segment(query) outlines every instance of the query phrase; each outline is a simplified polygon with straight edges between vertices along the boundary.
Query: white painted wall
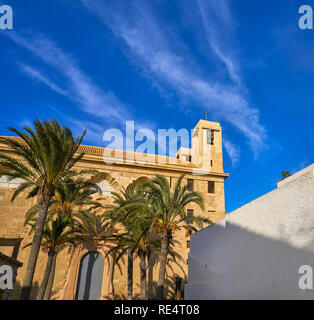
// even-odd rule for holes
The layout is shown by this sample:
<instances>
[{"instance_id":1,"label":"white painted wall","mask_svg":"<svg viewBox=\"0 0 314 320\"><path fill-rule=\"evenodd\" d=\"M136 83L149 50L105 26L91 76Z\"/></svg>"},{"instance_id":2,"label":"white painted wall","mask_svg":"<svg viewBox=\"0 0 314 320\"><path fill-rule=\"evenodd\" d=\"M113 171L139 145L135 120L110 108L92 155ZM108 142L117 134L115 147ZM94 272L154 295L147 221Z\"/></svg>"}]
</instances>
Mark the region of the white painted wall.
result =
<instances>
[{"instance_id":1,"label":"white painted wall","mask_svg":"<svg viewBox=\"0 0 314 320\"><path fill-rule=\"evenodd\" d=\"M301 276L298 272L300 265L310 265L314 270L314 164L306 168L279 183L277 189L255 200L227 215L224 221L204 229L191 236L189 260L189 280L185 288L185 299L314 299L314 290L299 290L298 281Z\"/></svg>"}]
</instances>

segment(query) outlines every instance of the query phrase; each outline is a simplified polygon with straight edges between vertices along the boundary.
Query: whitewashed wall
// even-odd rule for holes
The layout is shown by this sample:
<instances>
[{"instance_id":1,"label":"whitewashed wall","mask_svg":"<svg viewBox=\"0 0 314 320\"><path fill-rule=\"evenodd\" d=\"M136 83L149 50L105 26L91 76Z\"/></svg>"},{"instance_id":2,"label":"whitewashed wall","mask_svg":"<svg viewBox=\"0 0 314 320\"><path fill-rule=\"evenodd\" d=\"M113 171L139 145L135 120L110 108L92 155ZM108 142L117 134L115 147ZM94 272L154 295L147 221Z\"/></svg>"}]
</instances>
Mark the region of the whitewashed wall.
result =
<instances>
[{"instance_id":1,"label":"whitewashed wall","mask_svg":"<svg viewBox=\"0 0 314 320\"><path fill-rule=\"evenodd\" d=\"M189 280L185 288L185 299L314 299L314 290L299 290L298 281L301 276L298 272L300 265L310 265L314 270L314 164L308 167L279 183L277 189L253 201L229 214L223 222L204 229L192 235L189 259Z\"/></svg>"}]
</instances>

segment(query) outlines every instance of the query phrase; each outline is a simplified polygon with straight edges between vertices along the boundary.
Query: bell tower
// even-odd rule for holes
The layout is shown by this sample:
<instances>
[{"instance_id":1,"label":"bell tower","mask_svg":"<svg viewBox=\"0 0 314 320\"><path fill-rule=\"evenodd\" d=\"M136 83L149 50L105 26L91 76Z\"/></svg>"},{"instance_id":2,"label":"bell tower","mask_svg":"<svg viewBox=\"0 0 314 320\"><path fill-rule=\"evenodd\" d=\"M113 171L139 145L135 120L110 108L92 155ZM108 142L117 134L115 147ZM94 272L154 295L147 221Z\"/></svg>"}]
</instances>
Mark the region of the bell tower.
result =
<instances>
[{"instance_id":1,"label":"bell tower","mask_svg":"<svg viewBox=\"0 0 314 320\"><path fill-rule=\"evenodd\" d=\"M222 145L221 127L219 123L205 120L200 120L194 129L192 135L192 162L199 167L194 174L205 174L211 172L219 173L223 173Z\"/></svg>"}]
</instances>

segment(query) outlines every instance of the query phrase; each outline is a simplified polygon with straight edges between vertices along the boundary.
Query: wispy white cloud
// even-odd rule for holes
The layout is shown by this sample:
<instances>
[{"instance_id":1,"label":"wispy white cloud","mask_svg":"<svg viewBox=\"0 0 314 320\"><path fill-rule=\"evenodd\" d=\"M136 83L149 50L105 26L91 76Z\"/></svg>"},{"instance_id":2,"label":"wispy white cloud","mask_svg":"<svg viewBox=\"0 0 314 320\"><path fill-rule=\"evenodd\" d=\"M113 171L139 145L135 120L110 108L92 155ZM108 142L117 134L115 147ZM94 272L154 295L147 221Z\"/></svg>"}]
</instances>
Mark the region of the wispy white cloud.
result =
<instances>
[{"instance_id":1,"label":"wispy white cloud","mask_svg":"<svg viewBox=\"0 0 314 320\"><path fill-rule=\"evenodd\" d=\"M145 74L153 80L163 84L168 88L176 91L183 100L196 102L200 108L210 112L213 118L219 121L225 121L231 124L246 136L253 151L257 152L264 146L266 135L265 129L260 123L258 110L252 107L246 95L245 88L241 87L242 82L237 65L230 55L224 54L217 41L211 41L211 48L226 67L231 79L235 84L221 83L210 79L210 75L199 72L199 68L195 68L183 51L177 50L180 42L179 36L174 42L173 37L169 37L166 26L158 23L158 19L149 7L147 7L147 2L133 2L121 11L122 2L102 2L94 0L82 0L83 5L102 20L118 38L122 39L127 46L129 57L143 70ZM230 13L224 9L225 3L219 4L223 9L221 14L226 24L232 21ZM208 34L208 40L212 39ZM203 16L206 16L203 9Z\"/></svg>"},{"instance_id":2,"label":"wispy white cloud","mask_svg":"<svg viewBox=\"0 0 314 320\"><path fill-rule=\"evenodd\" d=\"M66 95L71 99L77 102L78 106L85 112L91 115L100 121L112 124L121 122L121 117L128 117L128 107L117 98L114 93L109 91L105 92L93 82L91 78L81 70L76 60L69 54L60 49L57 44L44 35L38 34L21 35L11 31L8 35L15 43L31 52L35 56L65 79L67 89L61 88L55 84L46 76L42 74L39 70L27 65L20 64L21 68L30 76L40 81L52 89L60 94Z\"/></svg>"},{"instance_id":3,"label":"wispy white cloud","mask_svg":"<svg viewBox=\"0 0 314 320\"><path fill-rule=\"evenodd\" d=\"M37 69L28 65L22 63L18 63L18 64L20 68L25 74L34 79L48 86L49 88L62 95L68 96L69 94L69 92L61 88L41 72Z\"/></svg>"},{"instance_id":4,"label":"wispy white cloud","mask_svg":"<svg viewBox=\"0 0 314 320\"><path fill-rule=\"evenodd\" d=\"M234 144L225 137L224 136L223 142L223 146L227 153L231 161L233 166L235 166L238 162L240 158L240 150L238 146Z\"/></svg>"},{"instance_id":5,"label":"wispy white cloud","mask_svg":"<svg viewBox=\"0 0 314 320\"><path fill-rule=\"evenodd\" d=\"M230 45L230 40L235 24L227 2L226 0L222 0L218 2L210 2L201 0L197 0L197 3L200 14L203 27L206 34L206 38L210 48L216 56L225 66L231 80L238 86L242 86L242 82L240 72L240 68L235 58Z\"/></svg>"}]
</instances>

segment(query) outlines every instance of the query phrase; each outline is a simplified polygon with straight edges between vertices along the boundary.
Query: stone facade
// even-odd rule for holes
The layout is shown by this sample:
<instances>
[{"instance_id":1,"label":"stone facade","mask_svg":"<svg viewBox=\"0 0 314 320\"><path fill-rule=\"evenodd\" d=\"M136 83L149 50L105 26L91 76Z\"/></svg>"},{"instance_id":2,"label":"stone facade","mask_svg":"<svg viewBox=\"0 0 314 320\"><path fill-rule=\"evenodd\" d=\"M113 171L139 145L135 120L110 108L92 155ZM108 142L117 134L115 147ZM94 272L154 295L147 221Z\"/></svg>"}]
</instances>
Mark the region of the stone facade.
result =
<instances>
[{"instance_id":1,"label":"stone facade","mask_svg":"<svg viewBox=\"0 0 314 320\"><path fill-rule=\"evenodd\" d=\"M203 195L205 202L205 208L204 212L194 205L186 209L194 209L193 214L205 216L215 222L225 217L224 189L224 180L229 176L223 172L221 133L221 128L218 123L201 120L196 126L193 134L192 149L187 149L192 158L183 157L187 150L182 149L178 151L177 159L137 153L121 151L113 163L109 164L110 150L98 147L81 146L80 151L85 151L85 156L77 165L77 169L96 169L102 173L102 179L98 182L103 191L102 197L106 203L110 203L111 199L110 194L112 190L119 192L122 187L126 188L130 185L151 178L156 174L161 174L167 177L172 187L181 174L185 174L184 183L189 179L193 180L194 190L199 192ZM27 200L21 194L12 204L10 200L15 187L6 183L3 179L0 183L0 237L6 238L19 237L23 238L22 247L30 242L32 237L28 235L29 229L23 225L25 212L34 204L35 199ZM57 260L56 273L52 296L53 299L73 299L75 295L79 263L83 255L90 250L105 252L103 248L99 248L94 244L86 244L77 248L68 248L59 253ZM168 297L174 296L174 279L176 274L186 280L187 275L188 241L183 230L177 232L175 236L176 244L175 249L180 258L177 262L171 262L167 270L168 282ZM110 284L104 280L102 298L106 298L112 287L115 289L113 297L122 298L126 296L126 261L121 261L119 268L115 268ZM156 255L152 254L149 262L148 273L148 295L153 298L159 268ZM36 290L41 282L46 262L46 254L41 252L38 259L34 282L34 290L32 290L32 299L36 296ZM18 292L23 280L30 248L21 249L18 258L24 265L19 270L17 278L17 288L14 293L14 297L18 298ZM136 258L134 265L134 290L135 296L139 294L139 264ZM212 129L213 142L205 141L208 134L207 129ZM0 145L0 152L10 152L6 147ZM106 265L107 275L110 269Z\"/></svg>"}]
</instances>

